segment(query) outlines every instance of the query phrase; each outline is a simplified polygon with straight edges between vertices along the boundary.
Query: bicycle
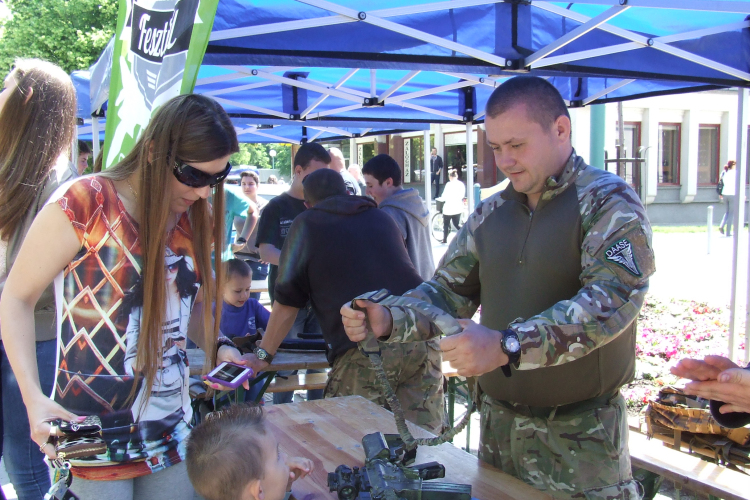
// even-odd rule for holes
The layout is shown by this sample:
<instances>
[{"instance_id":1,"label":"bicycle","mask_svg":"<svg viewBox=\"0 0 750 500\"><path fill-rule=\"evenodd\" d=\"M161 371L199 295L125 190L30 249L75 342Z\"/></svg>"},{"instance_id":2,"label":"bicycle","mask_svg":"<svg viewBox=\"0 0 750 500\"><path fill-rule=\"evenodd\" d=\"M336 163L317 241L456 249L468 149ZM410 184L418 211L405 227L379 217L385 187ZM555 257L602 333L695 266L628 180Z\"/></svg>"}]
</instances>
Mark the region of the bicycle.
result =
<instances>
[{"instance_id":1,"label":"bicycle","mask_svg":"<svg viewBox=\"0 0 750 500\"><path fill-rule=\"evenodd\" d=\"M443 232L444 228L443 215L442 213L444 202L436 199L436 213L431 217L430 230L432 237L437 241L442 243L443 239ZM465 209L461 214L459 225L461 228L468 218L467 211ZM450 230L449 234L457 231L456 230L452 223L449 225ZM464 205L466 206L467 201L464 197Z\"/></svg>"}]
</instances>

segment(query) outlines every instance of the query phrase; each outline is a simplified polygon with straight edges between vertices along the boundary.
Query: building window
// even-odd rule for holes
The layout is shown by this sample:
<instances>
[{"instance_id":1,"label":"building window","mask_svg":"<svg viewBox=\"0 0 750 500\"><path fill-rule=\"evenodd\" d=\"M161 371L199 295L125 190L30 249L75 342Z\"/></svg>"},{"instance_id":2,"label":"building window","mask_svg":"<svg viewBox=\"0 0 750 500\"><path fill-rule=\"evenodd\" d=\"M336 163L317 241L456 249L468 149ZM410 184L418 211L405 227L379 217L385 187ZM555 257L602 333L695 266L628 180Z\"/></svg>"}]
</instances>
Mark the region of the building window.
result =
<instances>
[{"instance_id":1,"label":"building window","mask_svg":"<svg viewBox=\"0 0 750 500\"><path fill-rule=\"evenodd\" d=\"M699 129L698 152L698 184L715 184L718 182L720 166L719 163L719 145L720 129L719 125L700 125Z\"/></svg>"},{"instance_id":2,"label":"building window","mask_svg":"<svg viewBox=\"0 0 750 500\"><path fill-rule=\"evenodd\" d=\"M666 123L659 124L659 163L661 167L659 181L660 184L679 184L680 164L680 145L681 125L677 123L670 124Z\"/></svg>"}]
</instances>

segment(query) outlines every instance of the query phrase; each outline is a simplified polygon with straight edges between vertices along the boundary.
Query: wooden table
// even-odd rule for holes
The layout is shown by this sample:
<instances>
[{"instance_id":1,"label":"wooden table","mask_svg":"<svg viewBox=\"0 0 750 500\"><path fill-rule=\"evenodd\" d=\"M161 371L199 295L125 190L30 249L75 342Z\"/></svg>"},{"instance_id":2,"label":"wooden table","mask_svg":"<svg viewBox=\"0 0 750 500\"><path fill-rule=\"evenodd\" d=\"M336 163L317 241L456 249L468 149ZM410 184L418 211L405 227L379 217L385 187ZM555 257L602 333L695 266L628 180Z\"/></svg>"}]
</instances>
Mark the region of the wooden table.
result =
<instances>
[{"instance_id":1,"label":"wooden table","mask_svg":"<svg viewBox=\"0 0 750 500\"><path fill-rule=\"evenodd\" d=\"M274 371L308 369L322 369L329 368L329 364L323 351L290 351L279 349L271 364L265 371ZM188 360L190 369L190 375L201 375L203 370L205 355L202 349L187 349Z\"/></svg>"},{"instance_id":2,"label":"wooden table","mask_svg":"<svg viewBox=\"0 0 750 500\"><path fill-rule=\"evenodd\" d=\"M373 432L396 433L395 423L391 413L359 396L350 396L308 402L269 406L265 408L268 424L279 441L281 449L291 456L304 456L314 461L315 469L312 475L293 483L293 497L299 500L337 499L335 492L329 492L327 485L327 472L333 472L338 465L363 466L364 454L361 443L362 436ZM551 497L533 488L520 480L503 473L449 443L434 447L419 447L416 464L436 460L446 467L446 478L436 480L456 483L471 484L473 497L480 500L512 499L550 499ZM420 437L432 436L428 432L409 423L409 428L414 435Z\"/></svg>"},{"instance_id":3,"label":"wooden table","mask_svg":"<svg viewBox=\"0 0 750 500\"><path fill-rule=\"evenodd\" d=\"M268 287L267 280L263 279L264 280L252 280L251 282L250 293L260 293L268 291Z\"/></svg>"}]
</instances>

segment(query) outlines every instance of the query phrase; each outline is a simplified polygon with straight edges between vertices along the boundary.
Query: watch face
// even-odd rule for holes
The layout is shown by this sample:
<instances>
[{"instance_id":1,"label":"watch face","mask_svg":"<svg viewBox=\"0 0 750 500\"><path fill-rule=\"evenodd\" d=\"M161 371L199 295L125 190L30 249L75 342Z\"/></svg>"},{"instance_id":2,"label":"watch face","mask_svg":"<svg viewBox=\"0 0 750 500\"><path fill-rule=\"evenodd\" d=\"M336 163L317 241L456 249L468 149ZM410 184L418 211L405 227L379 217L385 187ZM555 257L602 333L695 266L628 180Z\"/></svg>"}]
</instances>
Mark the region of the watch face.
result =
<instances>
[{"instance_id":1,"label":"watch face","mask_svg":"<svg viewBox=\"0 0 750 500\"><path fill-rule=\"evenodd\" d=\"M267 352L264 350L259 348L259 349L256 350L256 357L260 360L265 360L267 357Z\"/></svg>"},{"instance_id":2,"label":"watch face","mask_svg":"<svg viewBox=\"0 0 750 500\"><path fill-rule=\"evenodd\" d=\"M520 351L520 343L518 339L514 336L507 336L504 340L504 345L506 350L511 353L516 353Z\"/></svg>"}]
</instances>

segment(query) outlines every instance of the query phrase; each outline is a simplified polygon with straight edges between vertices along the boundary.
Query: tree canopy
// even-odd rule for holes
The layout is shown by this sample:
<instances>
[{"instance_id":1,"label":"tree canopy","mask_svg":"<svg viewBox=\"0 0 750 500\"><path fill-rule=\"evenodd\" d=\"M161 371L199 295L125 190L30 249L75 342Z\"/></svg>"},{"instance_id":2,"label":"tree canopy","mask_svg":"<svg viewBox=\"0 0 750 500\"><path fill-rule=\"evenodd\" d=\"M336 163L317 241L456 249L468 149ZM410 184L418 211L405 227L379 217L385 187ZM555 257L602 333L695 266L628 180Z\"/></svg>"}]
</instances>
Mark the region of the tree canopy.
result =
<instances>
[{"instance_id":1,"label":"tree canopy","mask_svg":"<svg viewBox=\"0 0 750 500\"><path fill-rule=\"evenodd\" d=\"M16 58L40 58L57 64L69 73L74 70L87 69L97 59L116 29L118 6L117 0L5 0L9 15L4 19L0 20L0 72L3 76L9 72Z\"/></svg>"},{"instance_id":2,"label":"tree canopy","mask_svg":"<svg viewBox=\"0 0 750 500\"><path fill-rule=\"evenodd\" d=\"M291 171L291 146L288 144L281 144L271 143L263 144L241 143L239 152L231 156L230 161L233 165L251 165L260 168L266 168L271 169L273 164L280 171L280 175L284 176L289 179ZM275 161L273 162L269 154L270 150L276 151Z\"/></svg>"}]
</instances>

